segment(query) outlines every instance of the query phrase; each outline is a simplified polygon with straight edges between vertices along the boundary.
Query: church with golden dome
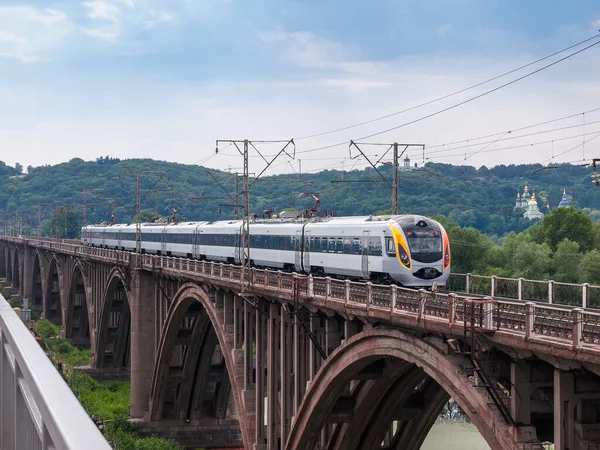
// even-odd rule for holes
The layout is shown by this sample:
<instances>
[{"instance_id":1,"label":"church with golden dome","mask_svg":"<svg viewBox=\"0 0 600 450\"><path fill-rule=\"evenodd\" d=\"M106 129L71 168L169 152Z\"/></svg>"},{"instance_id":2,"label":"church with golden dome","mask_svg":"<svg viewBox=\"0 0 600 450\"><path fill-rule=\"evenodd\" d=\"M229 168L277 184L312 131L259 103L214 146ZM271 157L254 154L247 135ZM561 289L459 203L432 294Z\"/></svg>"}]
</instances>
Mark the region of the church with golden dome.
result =
<instances>
[{"instance_id":1,"label":"church with golden dome","mask_svg":"<svg viewBox=\"0 0 600 450\"><path fill-rule=\"evenodd\" d=\"M525 185L524 190L522 196L518 191L515 208L515 212L519 211L524 210L523 217L530 220L537 219L541 219L544 215L539 209L537 201L534 192L530 196L528 185Z\"/></svg>"}]
</instances>

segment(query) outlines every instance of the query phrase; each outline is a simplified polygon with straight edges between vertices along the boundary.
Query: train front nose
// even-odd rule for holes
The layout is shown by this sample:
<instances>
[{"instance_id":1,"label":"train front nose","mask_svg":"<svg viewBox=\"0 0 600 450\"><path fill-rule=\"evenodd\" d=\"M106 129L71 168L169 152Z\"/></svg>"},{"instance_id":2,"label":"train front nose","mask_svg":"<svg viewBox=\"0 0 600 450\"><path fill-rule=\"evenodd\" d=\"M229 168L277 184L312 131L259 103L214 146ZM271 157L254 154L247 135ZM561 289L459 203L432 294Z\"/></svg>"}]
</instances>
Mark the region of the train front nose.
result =
<instances>
[{"instance_id":1,"label":"train front nose","mask_svg":"<svg viewBox=\"0 0 600 450\"><path fill-rule=\"evenodd\" d=\"M442 273L441 271L434 267L424 267L414 272L414 276L421 279L428 280L434 279L439 277L443 274Z\"/></svg>"}]
</instances>

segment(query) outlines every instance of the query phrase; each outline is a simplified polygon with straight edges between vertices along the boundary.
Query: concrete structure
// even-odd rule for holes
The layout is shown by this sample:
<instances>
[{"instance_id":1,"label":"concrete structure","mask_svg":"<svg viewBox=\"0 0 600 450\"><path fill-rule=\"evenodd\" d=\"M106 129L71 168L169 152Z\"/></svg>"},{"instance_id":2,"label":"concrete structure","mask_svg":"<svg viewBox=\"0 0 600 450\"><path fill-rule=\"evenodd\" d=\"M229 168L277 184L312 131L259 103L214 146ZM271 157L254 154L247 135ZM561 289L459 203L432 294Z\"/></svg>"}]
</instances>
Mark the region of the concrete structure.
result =
<instances>
[{"instance_id":1,"label":"concrete structure","mask_svg":"<svg viewBox=\"0 0 600 450\"><path fill-rule=\"evenodd\" d=\"M250 271L251 287L241 293L240 267L221 264L85 247L77 243L3 237L0 241L0 273L43 315L63 325L65 336L78 345L90 345L93 354L87 370L98 377L131 379L131 417L140 423L145 432L175 437L183 443L207 448L284 449L418 449L450 395L468 414L492 449L542 449L540 441L554 441L556 449L588 449L600 444L600 311L503 299L476 299L462 296L254 269Z\"/></svg>"}]
</instances>

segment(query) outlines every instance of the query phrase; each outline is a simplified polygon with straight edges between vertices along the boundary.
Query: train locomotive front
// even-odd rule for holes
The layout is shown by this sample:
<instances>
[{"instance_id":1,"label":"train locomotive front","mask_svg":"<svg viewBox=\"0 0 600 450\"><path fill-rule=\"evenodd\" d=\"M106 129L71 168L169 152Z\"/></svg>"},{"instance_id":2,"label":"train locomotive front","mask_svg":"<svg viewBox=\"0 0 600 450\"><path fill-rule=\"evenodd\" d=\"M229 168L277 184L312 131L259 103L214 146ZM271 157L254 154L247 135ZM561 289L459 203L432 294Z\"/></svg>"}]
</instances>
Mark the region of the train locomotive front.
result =
<instances>
[{"instance_id":1,"label":"train locomotive front","mask_svg":"<svg viewBox=\"0 0 600 450\"><path fill-rule=\"evenodd\" d=\"M384 230L385 247L383 263L383 272L389 274L394 280L407 287L419 287L432 286L434 282L439 286L444 286L450 274L450 267L451 259L449 238L445 229L439 222L423 216L415 215L405 215L392 217L387 223L389 230Z\"/></svg>"}]
</instances>

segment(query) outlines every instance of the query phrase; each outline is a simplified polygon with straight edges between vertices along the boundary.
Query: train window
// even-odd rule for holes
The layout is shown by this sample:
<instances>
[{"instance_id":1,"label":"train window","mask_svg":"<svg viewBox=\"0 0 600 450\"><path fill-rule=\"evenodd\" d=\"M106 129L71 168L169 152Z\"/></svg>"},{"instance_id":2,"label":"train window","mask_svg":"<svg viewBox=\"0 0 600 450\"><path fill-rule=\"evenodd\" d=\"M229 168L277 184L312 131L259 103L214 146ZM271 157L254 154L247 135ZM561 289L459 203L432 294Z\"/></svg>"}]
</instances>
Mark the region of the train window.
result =
<instances>
[{"instance_id":1,"label":"train window","mask_svg":"<svg viewBox=\"0 0 600 450\"><path fill-rule=\"evenodd\" d=\"M310 238L309 251L315 251L315 238L313 237Z\"/></svg>"},{"instance_id":2,"label":"train window","mask_svg":"<svg viewBox=\"0 0 600 450\"><path fill-rule=\"evenodd\" d=\"M328 241L328 252L335 252L335 238L329 238Z\"/></svg>"},{"instance_id":3,"label":"train window","mask_svg":"<svg viewBox=\"0 0 600 450\"><path fill-rule=\"evenodd\" d=\"M352 243L352 253L355 254L361 254L361 248L360 241L358 238L354 238L353 242Z\"/></svg>"},{"instance_id":4,"label":"train window","mask_svg":"<svg viewBox=\"0 0 600 450\"><path fill-rule=\"evenodd\" d=\"M336 242L336 252L341 253L342 253L344 249L343 248L343 240L340 238L338 238Z\"/></svg>"},{"instance_id":5,"label":"train window","mask_svg":"<svg viewBox=\"0 0 600 450\"><path fill-rule=\"evenodd\" d=\"M394 242L393 238L386 238L386 253L390 256L394 256L395 254L395 249Z\"/></svg>"},{"instance_id":6,"label":"train window","mask_svg":"<svg viewBox=\"0 0 600 450\"><path fill-rule=\"evenodd\" d=\"M353 253L352 252L352 242L350 238L344 238L343 241L343 249L344 253L349 254Z\"/></svg>"},{"instance_id":7,"label":"train window","mask_svg":"<svg viewBox=\"0 0 600 450\"><path fill-rule=\"evenodd\" d=\"M378 238L370 238L369 241L369 255L374 256L381 256L382 254L382 249L381 240Z\"/></svg>"}]
</instances>

